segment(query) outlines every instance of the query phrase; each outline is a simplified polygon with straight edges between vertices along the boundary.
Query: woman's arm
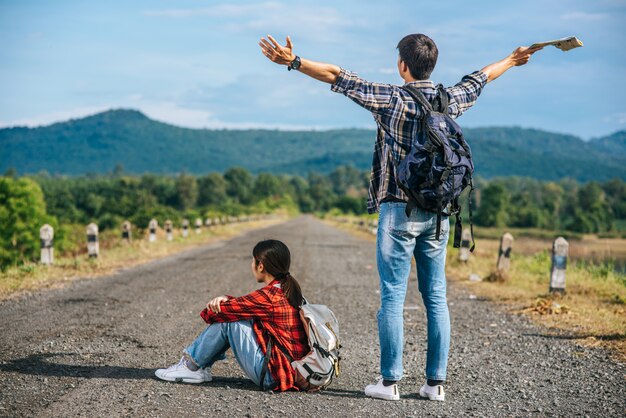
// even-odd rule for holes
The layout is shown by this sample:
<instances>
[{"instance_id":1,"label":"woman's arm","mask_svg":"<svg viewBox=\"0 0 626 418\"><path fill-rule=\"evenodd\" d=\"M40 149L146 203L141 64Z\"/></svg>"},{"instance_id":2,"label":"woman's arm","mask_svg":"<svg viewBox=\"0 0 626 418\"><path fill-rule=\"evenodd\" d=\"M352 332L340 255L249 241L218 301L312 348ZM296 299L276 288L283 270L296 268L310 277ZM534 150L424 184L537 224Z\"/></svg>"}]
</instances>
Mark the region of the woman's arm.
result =
<instances>
[{"instance_id":1,"label":"woman's arm","mask_svg":"<svg viewBox=\"0 0 626 418\"><path fill-rule=\"evenodd\" d=\"M273 303L269 296L261 289L244 296L224 300L219 303L219 312L214 312L212 308L208 307L201 312L201 316L207 323L220 322L233 322L246 319L268 319L272 316L273 310ZM218 297L209 302L210 305L220 297Z\"/></svg>"}]
</instances>

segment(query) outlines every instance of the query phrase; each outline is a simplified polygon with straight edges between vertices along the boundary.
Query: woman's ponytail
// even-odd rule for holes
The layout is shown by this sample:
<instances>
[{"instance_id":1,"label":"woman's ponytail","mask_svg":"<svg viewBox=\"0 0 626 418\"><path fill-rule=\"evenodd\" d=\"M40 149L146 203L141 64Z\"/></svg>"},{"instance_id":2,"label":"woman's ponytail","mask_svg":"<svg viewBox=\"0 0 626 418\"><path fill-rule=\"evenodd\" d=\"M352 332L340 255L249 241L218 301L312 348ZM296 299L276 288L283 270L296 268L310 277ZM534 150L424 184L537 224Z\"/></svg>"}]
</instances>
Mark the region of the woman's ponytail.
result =
<instances>
[{"instance_id":1,"label":"woman's ponytail","mask_svg":"<svg viewBox=\"0 0 626 418\"><path fill-rule=\"evenodd\" d=\"M301 289L299 284L293 276L289 272L285 272L279 279L284 294L291 306L297 309L302 305L303 298Z\"/></svg>"}]
</instances>

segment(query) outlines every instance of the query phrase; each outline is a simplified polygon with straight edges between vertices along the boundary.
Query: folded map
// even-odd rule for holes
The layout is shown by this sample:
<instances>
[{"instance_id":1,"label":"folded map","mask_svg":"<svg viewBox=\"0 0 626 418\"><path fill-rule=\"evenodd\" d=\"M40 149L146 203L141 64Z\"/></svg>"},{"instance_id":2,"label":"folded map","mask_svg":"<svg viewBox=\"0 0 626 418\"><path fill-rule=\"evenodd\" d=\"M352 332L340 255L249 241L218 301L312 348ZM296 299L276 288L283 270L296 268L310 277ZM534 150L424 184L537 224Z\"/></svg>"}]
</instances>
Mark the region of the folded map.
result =
<instances>
[{"instance_id":1,"label":"folded map","mask_svg":"<svg viewBox=\"0 0 626 418\"><path fill-rule=\"evenodd\" d=\"M530 46L530 48L541 47L552 45L559 49L563 51L567 51L578 47L582 47L583 45L582 41L573 36L571 36L562 39L544 42L536 43Z\"/></svg>"}]
</instances>

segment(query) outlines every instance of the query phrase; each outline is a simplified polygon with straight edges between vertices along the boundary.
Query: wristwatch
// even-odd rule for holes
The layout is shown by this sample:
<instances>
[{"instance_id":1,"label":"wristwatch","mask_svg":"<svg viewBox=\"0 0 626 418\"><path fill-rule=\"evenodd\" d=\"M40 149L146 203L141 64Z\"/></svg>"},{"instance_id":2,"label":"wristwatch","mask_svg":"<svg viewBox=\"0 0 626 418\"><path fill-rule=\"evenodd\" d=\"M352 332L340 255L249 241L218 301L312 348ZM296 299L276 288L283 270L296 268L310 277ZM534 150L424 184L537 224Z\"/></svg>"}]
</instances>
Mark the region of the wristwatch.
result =
<instances>
[{"instance_id":1,"label":"wristwatch","mask_svg":"<svg viewBox=\"0 0 626 418\"><path fill-rule=\"evenodd\" d=\"M288 68L287 66L288 71L294 70L298 70L300 68L301 64L301 60L299 56L296 56L294 60L289 63Z\"/></svg>"}]
</instances>

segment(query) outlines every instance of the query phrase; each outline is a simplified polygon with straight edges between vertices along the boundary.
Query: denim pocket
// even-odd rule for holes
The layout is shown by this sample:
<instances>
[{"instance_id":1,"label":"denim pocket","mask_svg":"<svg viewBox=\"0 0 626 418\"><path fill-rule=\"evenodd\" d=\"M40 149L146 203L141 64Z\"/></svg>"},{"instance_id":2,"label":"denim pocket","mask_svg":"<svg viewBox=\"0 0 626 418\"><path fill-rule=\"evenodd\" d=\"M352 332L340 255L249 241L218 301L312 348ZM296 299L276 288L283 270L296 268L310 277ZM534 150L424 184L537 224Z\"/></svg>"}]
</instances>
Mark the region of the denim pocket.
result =
<instances>
[{"instance_id":1,"label":"denim pocket","mask_svg":"<svg viewBox=\"0 0 626 418\"><path fill-rule=\"evenodd\" d=\"M418 209L413 210L410 216L406 216L406 204L402 203L398 203L389 208L389 230L396 235L403 236L412 236L414 237L419 234L421 230L425 227L425 224L420 210Z\"/></svg>"}]
</instances>

